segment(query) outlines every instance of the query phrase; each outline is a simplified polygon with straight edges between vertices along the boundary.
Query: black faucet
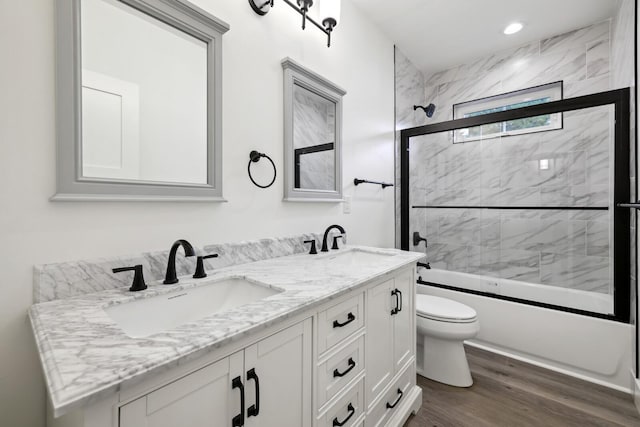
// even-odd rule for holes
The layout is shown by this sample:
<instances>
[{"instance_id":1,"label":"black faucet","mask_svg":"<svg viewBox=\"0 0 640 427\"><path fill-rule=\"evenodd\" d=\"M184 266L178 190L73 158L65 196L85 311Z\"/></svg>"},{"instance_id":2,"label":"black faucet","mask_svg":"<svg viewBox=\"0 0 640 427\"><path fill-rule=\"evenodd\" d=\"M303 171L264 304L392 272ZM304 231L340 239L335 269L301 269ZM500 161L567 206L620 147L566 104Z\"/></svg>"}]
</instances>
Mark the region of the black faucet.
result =
<instances>
[{"instance_id":1,"label":"black faucet","mask_svg":"<svg viewBox=\"0 0 640 427\"><path fill-rule=\"evenodd\" d=\"M190 257L195 255L195 252L191 244L187 241L183 239L178 239L180 240L175 241L171 248L169 256L165 279L163 282L165 284L173 284L178 283L178 279L176 275L175 260L177 251L180 246L184 247L185 256Z\"/></svg>"},{"instance_id":2,"label":"black faucet","mask_svg":"<svg viewBox=\"0 0 640 427\"><path fill-rule=\"evenodd\" d=\"M327 252L329 251L327 241L328 235L331 230L335 228L339 230L343 237L346 233L346 232L342 226L335 224L330 226L325 230L325 231L322 244L321 252ZM334 247L335 245L335 239L334 241Z\"/></svg>"}]
</instances>

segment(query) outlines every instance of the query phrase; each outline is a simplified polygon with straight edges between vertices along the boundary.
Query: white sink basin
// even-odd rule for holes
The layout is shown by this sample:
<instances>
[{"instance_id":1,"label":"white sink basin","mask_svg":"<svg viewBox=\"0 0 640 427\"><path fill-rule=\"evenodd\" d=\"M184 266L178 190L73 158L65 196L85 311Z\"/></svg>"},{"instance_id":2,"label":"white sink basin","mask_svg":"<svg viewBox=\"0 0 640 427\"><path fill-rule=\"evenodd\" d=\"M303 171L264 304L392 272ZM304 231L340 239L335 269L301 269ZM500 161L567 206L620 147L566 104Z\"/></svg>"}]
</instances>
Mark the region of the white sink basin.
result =
<instances>
[{"instance_id":1,"label":"white sink basin","mask_svg":"<svg viewBox=\"0 0 640 427\"><path fill-rule=\"evenodd\" d=\"M118 324L127 335L133 338L141 338L160 332L170 330L182 324L200 319L209 315L227 310L274 295L282 291L270 288L239 278L230 278L197 287L137 300L108 307L104 310L108 316Z\"/></svg>"},{"instance_id":2,"label":"white sink basin","mask_svg":"<svg viewBox=\"0 0 640 427\"><path fill-rule=\"evenodd\" d=\"M374 264L379 261L388 257L393 256L393 254L380 253L357 250L348 250L350 251L338 252L322 259L330 265L351 266L369 264Z\"/></svg>"}]
</instances>

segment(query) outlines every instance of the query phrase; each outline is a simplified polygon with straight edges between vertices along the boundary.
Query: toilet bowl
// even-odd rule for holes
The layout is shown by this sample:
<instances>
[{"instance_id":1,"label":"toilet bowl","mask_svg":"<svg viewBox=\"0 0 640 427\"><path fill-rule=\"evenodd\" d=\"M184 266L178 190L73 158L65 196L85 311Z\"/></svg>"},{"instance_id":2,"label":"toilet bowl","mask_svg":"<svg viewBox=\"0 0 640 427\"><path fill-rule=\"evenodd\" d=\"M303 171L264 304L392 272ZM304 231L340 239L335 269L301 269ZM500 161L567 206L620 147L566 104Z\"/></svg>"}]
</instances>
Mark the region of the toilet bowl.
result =
<instances>
[{"instance_id":1,"label":"toilet bowl","mask_svg":"<svg viewBox=\"0 0 640 427\"><path fill-rule=\"evenodd\" d=\"M479 323L475 309L449 299L429 295L417 294L416 302L418 345L418 359L417 368L418 374L430 379L446 384L459 387L470 387L473 383L462 341L473 337L479 332Z\"/></svg>"}]
</instances>

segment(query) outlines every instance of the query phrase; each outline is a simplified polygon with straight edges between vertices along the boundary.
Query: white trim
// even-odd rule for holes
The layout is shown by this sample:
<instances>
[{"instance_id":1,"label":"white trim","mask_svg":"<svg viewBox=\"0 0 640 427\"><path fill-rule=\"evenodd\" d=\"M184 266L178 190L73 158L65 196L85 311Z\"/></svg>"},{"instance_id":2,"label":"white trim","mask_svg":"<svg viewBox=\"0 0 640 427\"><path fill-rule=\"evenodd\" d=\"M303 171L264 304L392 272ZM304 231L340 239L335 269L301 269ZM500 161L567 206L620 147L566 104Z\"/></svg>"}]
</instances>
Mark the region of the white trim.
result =
<instances>
[{"instance_id":1,"label":"white trim","mask_svg":"<svg viewBox=\"0 0 640 427\"><path fill-rule=\"evenodd\" d=\"M222 197L190 196L163 196L141 195L128 195L124 194L118 195L102 194L58 193L50 197L49 201L64 202L91 201L100 202L124 201L131 202L131 201L140 202L227 202L228 200Z\"/></svg>"},{"instance_id":2,"label":"white trim","mask_svg":"<svg viewBox=\"0 0 640 427\"><path fill-rule=\"evenodd\" d=\"M85 89L91 90L115 96L120 99L120 124L121 128L120 137L121 150L120 167L113 167L89 164L85 156L88 142L86 136L85 120L87 119L86 103L82 103L82 142L80 147L82 163L80 172L83 178L111 178L131 180L139 180L140 159L139 116L140 107L139 100L139 85L86 69L82 69L82 82L83 98Z\"/></svg>"}]
</instances>

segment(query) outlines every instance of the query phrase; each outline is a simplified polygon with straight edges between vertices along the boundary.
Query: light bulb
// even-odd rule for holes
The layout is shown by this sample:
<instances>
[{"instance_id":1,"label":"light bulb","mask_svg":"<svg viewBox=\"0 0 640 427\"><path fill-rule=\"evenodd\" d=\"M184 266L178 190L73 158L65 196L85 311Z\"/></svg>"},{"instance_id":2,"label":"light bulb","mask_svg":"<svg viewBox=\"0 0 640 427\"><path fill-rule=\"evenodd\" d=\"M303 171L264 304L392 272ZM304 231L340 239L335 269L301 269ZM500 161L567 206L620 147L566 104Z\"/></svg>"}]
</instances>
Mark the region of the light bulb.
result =
<instances>
[{"instance_id":1,"label":"light bulb","mask_svg":"<svg viewBox=\"0 0 640 427\"><path fill-rule=\"evenodd\" d=\"M518 22L514 22L514 23L508 25L503 31L505 35L509 35L514 34L518 32L523 29L523 24Z\"/></svg>"},{"instance_id":2,"label":"light bulb","mask_svg":"<svg viewBox=\"0 0 640 427\"><path fill-rule=\"evenodd\" d=\"M335 20L335 25L339 24L340 18L340 9L341 7L340 0L320 0L319 8L319 12L320 20L323 21L329 18Z\"/></svg>"}]
</instances>

